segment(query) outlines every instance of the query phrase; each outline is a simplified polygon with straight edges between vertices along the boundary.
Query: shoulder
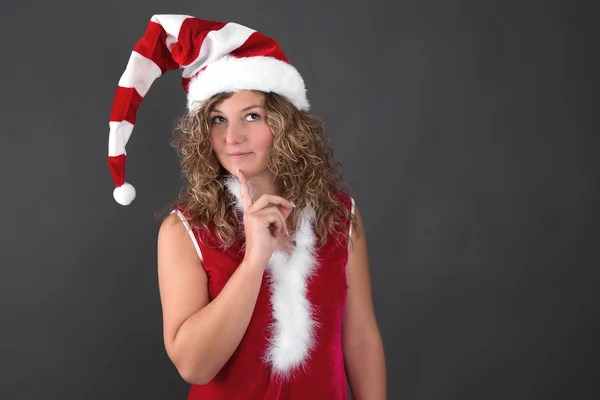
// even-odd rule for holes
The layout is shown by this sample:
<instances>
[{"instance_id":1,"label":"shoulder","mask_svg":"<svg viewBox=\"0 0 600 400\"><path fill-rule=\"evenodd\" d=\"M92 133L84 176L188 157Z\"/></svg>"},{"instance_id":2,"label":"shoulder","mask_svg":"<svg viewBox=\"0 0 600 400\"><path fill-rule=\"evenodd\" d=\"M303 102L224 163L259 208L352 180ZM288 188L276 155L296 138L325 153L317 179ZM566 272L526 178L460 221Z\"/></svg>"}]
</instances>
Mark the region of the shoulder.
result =
<instances>
[{"instance_id":1,"label":"shoulder","mask_svg":"<svg viewBox=\"0 0 600 400\"><path fill-rule=\"evenodd\" d=\"M160 226L158 234L158 245L159 251L193 252L195 254L199 254L197 241L190 225L187 221L182 209L176 207L163 221Z\"/></svg>"},{"instance_id":2,"label":"shoulder","mask_svg":"<svg viewBox=\"0 0 600 400\"><path fill-rule=\"evenodd\" d=\"M159 245L161 244L170 243L182 237L187 233L188 229L186 226L184 218L182 216L181 211L177 210L173 210L162 222L159 229L158 234Z\"/></svg>"}]
</instances>

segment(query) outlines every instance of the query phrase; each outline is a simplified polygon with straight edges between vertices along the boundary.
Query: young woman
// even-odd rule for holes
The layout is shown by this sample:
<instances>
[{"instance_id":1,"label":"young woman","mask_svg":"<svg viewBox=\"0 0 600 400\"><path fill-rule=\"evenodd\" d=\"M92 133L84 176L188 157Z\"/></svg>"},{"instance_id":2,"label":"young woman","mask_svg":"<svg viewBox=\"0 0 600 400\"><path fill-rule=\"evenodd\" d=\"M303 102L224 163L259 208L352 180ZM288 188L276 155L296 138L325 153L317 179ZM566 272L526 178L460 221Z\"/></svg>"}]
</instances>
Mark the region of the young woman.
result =
<instances>
[{"instance_id":1,"label":"young woman","mask_svg":"<svg viewBox=\"0 0 600 400\"><path fill-rule=\"evenodd\" d=\"M149 84L140 88L140 78L148 69L148 59L156 66L155 77L170 69L184 68L184 86L188 94L188 112L180 119L173 144L180 156L186 187L170 214L162 223L158 235L158 275L164 325L164 342L168 355L181 375L191 386L188 399L348 399L347 378L354 399L385 399L386 393L384 350L373 309L366 242L360 213L353 199L342 190L343 183L319 120L309 112L303 80L272 39L239 24L224 24L186 16L154 15L145 36L138 43L117 90L147 91ZM125 101L116 99L111 118L111 143L118 143L108 156L116 183L115 198L122 204L130 204L135 194L133 187L124 181L124 147L134 123L121 115L131 115L131 102L127 103L129 111L119 111Z\"/></svg>"}]
</instances>

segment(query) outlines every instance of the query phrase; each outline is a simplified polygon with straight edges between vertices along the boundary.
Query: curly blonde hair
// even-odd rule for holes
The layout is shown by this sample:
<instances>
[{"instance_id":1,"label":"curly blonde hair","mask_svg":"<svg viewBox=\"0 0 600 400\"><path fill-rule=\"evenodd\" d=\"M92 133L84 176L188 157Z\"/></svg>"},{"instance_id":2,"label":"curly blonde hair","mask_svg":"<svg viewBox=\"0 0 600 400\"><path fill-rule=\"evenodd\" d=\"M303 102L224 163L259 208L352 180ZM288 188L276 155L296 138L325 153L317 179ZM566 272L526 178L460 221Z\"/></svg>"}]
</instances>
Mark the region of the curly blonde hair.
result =
<instances>
[{"instance_id":1,"label":"curly blonde hair","mask_svg":"<svg viewBox=\"0 0 600 400\"><path fill-rule=\"evenodd\" d=\"M358 232L357 219L339 199L335 192L341 192L343 186L347 186L337 168L339 164L334 159L330 141L324 133L323 121L312 113L300 111L279 94L254 91L263 95L267 121L274 135L274 142L268 160L268 167L274 176L274 183L284 198L293 202L297 206L288 218L288 226L291 234L298 227L300 214L308 206L312 206L315 214L315 233L319 235L317 249L325 244L328 234L342 231L343 237L335 236L342 243L348 243L349 237L343 221L349 220L353 232ZM182 175L186 183L178 199L168 207L168 212L176 207L181 208L192 229L202 229L212 224L222 248L228 248L239 239L242 220L234 205L235 201L224 182L231 175L220 163L213 151L210 140L210 113L217 103L232 96L232 93L220 93L209 99L198 111L186 114L177 120L171 144L179 154Z\"/></svg>"}]
</instances>

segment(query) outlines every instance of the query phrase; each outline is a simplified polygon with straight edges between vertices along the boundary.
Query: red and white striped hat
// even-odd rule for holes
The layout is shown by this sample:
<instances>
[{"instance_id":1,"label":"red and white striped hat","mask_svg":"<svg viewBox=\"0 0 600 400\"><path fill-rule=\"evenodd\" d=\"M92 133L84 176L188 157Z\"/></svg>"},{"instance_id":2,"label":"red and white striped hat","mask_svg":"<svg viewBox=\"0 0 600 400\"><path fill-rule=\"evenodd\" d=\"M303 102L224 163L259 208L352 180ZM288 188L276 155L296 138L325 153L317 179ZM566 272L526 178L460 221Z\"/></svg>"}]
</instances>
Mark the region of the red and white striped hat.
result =
<instances>
[{"instance_id":1,"label":"red and white striped hat","mask_svg":"<svg viewBox=\"0 0 600 400\"><path fill-rule=\"evenodd\" d=\"M290 63L276 41L250 28L231 22L227 23L205 20L185 15L154 15L149 23L145 34L135 45L126 68L119 81L110 116L109 150L108 163L116 187L113 194L116 201L122 205L129 205L135 198L135 190L131 184L125 182L126 146L134 127L137 110L153 82L167 71L182 69L182 83L187 95L187 110L193 112L212 96L221 92L233 92L243 90L258 90L277 93L286 98L299 109L305 111L309 109L304 81L299 73Z\"/></svg>"}]
</instances>

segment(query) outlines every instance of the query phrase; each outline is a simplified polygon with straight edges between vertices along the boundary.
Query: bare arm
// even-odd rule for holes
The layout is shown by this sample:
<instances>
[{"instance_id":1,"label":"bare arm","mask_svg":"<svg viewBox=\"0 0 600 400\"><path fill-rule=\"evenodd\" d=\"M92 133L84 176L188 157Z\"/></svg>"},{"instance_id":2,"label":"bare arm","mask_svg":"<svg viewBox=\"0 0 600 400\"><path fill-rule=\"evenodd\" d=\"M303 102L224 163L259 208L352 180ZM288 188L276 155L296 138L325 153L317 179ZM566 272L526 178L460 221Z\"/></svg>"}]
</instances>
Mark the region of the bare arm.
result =
<instances>
[{"instance_id":1,"label":"bare arm","mask_svg":"<svg viewBox=\"0 0 600 400\"><path fill-rule=\"evenodd\" d=\"M359 237L356 231L353 232L352 239L354 246L350 252L346 270L349 289L343 319L343 350L346 367L353 398L357 400L386 400L386 371L383 345L373 307L368 258L366 242L362 220L357 206L355 212L358 219L361 234Z\"/></svg>"},{"instance_id":2,"label":"bare arm","mask_svg":"<svg viewBox=\"0 0 600 400\"><path fill-rule=\"evenodd\" d=\"M264 267L252 265L245 260L237 269L219 294L213 301L209 302L207 276L190 237L177 215L172 214L161 225L158 240L158 275L163 317L164 340L167 353L184 380L190 383L201 384L209 382L218 372L231 356L239 344L248 326L260 290Z\"/></svg>"}]
</instances>

